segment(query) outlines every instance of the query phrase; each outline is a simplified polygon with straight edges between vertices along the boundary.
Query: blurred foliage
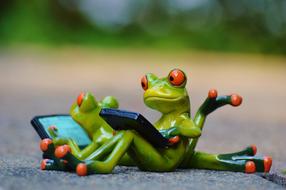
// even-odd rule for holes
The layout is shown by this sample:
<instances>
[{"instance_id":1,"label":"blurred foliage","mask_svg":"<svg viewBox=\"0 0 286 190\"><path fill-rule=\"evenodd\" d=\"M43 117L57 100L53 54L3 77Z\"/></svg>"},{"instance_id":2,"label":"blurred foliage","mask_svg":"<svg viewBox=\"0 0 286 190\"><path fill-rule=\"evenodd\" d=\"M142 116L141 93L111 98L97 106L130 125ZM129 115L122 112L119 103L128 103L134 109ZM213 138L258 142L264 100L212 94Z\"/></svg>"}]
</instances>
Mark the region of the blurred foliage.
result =
<instances>
[{"instance_id":1,"label":"blurred foliage","mask_svg":"<svg viewBox=\"0 0 286 190\"><path fill-rule=\"evenodd\" d=\"M254 52L286 54L286 0L254 0L250 1L246 0L237 1L233 0L118 0L54 0L44 1L28 0L24 1L18 0L0 0L0 45L35 43L51 45L68 45L73 44L106 47L126 47L169 48L176 49L187 48L222 51L231 51Z\"/></svg>"}]
</instances>

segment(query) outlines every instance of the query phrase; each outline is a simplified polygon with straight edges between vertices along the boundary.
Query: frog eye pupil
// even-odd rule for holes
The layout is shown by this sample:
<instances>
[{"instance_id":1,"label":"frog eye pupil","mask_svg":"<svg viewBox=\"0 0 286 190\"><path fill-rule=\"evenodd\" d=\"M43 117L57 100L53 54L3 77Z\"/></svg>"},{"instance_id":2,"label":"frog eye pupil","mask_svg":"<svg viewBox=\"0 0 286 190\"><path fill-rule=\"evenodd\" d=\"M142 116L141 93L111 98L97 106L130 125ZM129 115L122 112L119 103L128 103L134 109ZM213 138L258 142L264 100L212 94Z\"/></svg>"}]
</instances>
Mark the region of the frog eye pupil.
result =
<instances>
[{"instance_id":1,"label":"frog eye pupil","mask_svg":"<svg viewBox=\"0 0 286 190\"><path fill-rule=\"evenodd\" d=\"M141 81L141 85L144 89L145 88L145 84L142 82Z\"/></svg>"},{"instance_id":2,"label":"frog eye pupil","mask_svg":"<svg viewBox=\"0 0 286 190\"><path fill-rule=\"evenodd\" d=\"M173 76L170 76L170 81L173 81L174 80Z\"/></svg>"}]
</instances>

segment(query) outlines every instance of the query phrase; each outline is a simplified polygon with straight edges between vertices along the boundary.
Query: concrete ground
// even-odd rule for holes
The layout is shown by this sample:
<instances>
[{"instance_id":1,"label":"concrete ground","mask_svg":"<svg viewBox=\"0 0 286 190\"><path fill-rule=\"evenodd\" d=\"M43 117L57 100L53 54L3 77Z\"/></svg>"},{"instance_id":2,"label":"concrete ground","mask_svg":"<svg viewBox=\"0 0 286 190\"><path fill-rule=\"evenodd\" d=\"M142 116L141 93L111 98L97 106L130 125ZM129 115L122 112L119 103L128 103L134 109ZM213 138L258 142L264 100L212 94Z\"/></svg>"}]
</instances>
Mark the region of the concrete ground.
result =
<instances>
[{"instance_id":1,"label":"concrete ground","mask_svg":"<svg viewBox=\"0 0 286 190\"><path fill-rule=\"evenodd\" d=\"M86 188L111 189L162 189L171 187L177 189L236 189L240 188L255 189L279 189L283 187L273 183L257 175L248 175L239 173L206 171L202 170L180 170L170 173L155 173L141 172L135 168L117 167L112 175L95 175L82 178L70 173L40 171L39 166L41 155L38 147L39 137L29 123L31 118L36 115L63 113L68 113L70 105L81 91L92 91L99 100L106 95L113 95L118 98L121 108L140 112L150 120L155 121L160 115L143 105L140 77L149 71L162 77L167 75L172 68L177 67L185 71L188 76L188 88L192 103L192 114L205 98L210 88L217 88L220 95L236 92L245 97L242 106L237 108L228 106L212 114L208 119L197 149L213 153L232 152L243 148L251 144L257 144L259 155L271 155L274 159L272 174L263 177L285 184L280 168L285 167L286 159L285 143L286 125L285 109L286 103L286 59L281 57L183 52L172 53L167 51L161 52L126 50L106 50L74 48L53 50L47 49L20 49L0 50L0 129L0 189L28 189L66 187L73 189Z\"/></svg>"}]
</instances>

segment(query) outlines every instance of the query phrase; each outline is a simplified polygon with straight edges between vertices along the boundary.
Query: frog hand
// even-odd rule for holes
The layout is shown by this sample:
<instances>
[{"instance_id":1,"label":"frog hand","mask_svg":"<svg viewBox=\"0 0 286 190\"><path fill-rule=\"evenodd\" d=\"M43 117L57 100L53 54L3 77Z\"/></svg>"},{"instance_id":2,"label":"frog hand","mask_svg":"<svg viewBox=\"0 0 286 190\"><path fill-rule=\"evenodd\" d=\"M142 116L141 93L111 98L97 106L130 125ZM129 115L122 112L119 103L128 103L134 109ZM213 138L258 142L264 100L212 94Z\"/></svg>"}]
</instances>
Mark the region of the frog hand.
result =
<instances>
[{"instance_id":1,"label":"frog hand","mask_svg":"<svg viewBox=\"0 0 286 190\"><path fill-rule=\"evenodd\" d=\"M56 126L49 126L48 128L48 132L51 136L53 139L58 137L59 135L58 134L58 130Z\"/></svg>"},{"instance_id":2,"label":"frog hand","mask_svg":"<svg viewBox=\"0 0 286 190\"><path fill-rule=\"evenodd\" d=\"M180 140L180 136L176 135L172 135L177 133L176 131L178 130L174 127L171 127L171 128L163 130L160 130L160 132L164 137L168 139L169 144L172 145L177 144Z\"/></svg>"},{"instance_id":3,"label":"frog hand","mask_svg":"<svg viewBox=\"0 0 286 190\"><path fill-rule=\"evenodd\" d=\"M225 105L230 105L235 107L240 106L243 100L243 99L240 95L236 94L227 95L223 96L218 96L218 93L216 89L212 89L208 91L208 96L204 102L200 107L197 113L196 114L195 118L202 114L206 116L207 115L211 113L217 109Z\"/></svg>"},{"instance_id":4,"label":"frog hand","mask_svg":"<svg viewBox=\"0 0 286 190\"><path fill-rule=\"evenodd\" d=\"M119 106L119 104L116 98L112 96L108 96L104 98L104 99L99 102L100 107L105 108L118 108Z\"/></svg>"},{"instance_id":5,"label":"frog hand","mask_svg":"<svg viewBox=\"0 0 286 190\"><path fill-rule=\"evenodd\" d=\"M180 140L180 136L177 135L168 139L169 144L172 145L177 144Z\"/></svg>"}]
</instances>

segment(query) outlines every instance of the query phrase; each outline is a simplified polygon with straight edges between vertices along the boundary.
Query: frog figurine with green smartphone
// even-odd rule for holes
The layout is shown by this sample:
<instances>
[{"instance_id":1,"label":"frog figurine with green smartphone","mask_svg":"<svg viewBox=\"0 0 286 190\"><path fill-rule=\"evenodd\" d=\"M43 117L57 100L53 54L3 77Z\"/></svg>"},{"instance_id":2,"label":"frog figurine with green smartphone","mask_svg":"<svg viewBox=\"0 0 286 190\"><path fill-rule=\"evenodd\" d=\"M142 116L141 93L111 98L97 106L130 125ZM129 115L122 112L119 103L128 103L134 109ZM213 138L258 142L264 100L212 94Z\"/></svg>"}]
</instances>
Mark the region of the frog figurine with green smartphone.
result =
<instances>
[{"instance_id":1,"label":"frog figurine with green smartphone","mask_svg":"<svg viewBox=\"0 0 286 190\"><path fill-rule=\"evenodd\" d=\"M149 107L162 113L161 118L153 125L160 133L159 137L164 146L156 146L156 142L152 142L152 138L147 134L140 132L139 128L145 125L148 121L138 115L133 118L128 113L122 114L125 119L117 121L122 122L121 128L115 127L112 121L122 116L120 114L116 116L116 111L111 109L111 116L103 112L105 108L118 108L114 98L106 103L98 103L90 93L82 94L78 97L77 101L71 108L70 115L83 129L91 140L90 144L81 149L73 138L61 137L57 132L56 127L50 127L49 132L52 139L43 139L40 144L41 149L44 153L45 158L41 164L41 168L45 170L74 170L81 176L98 173L111 173L116 165L136 166L140 169L145 171L164 172L174 171L177 168L190 168L233 171L250 173L259 172L269 172L272 164L272 157L265 156L263 157L255 156L257 149L254 145L248 147L241 151L227 154L212 154L196 151L195 148L202 131L207 115L219 108L225 105L239 106L243 100L239 95L235 94L227 96L218 96L216 90L210 90L206 99L196 113L193 120L190 115L190 101L186 88L187 78L184 72L178 69L174 69L169 73L167 77L159 78L153 74L147 74L142 77L141 84L144 91L144 103ZM130 120L137 120L132 124L126 122L126 116ZM154 137L153 131L151 137Z\"/></svg>"}]
</instances>

